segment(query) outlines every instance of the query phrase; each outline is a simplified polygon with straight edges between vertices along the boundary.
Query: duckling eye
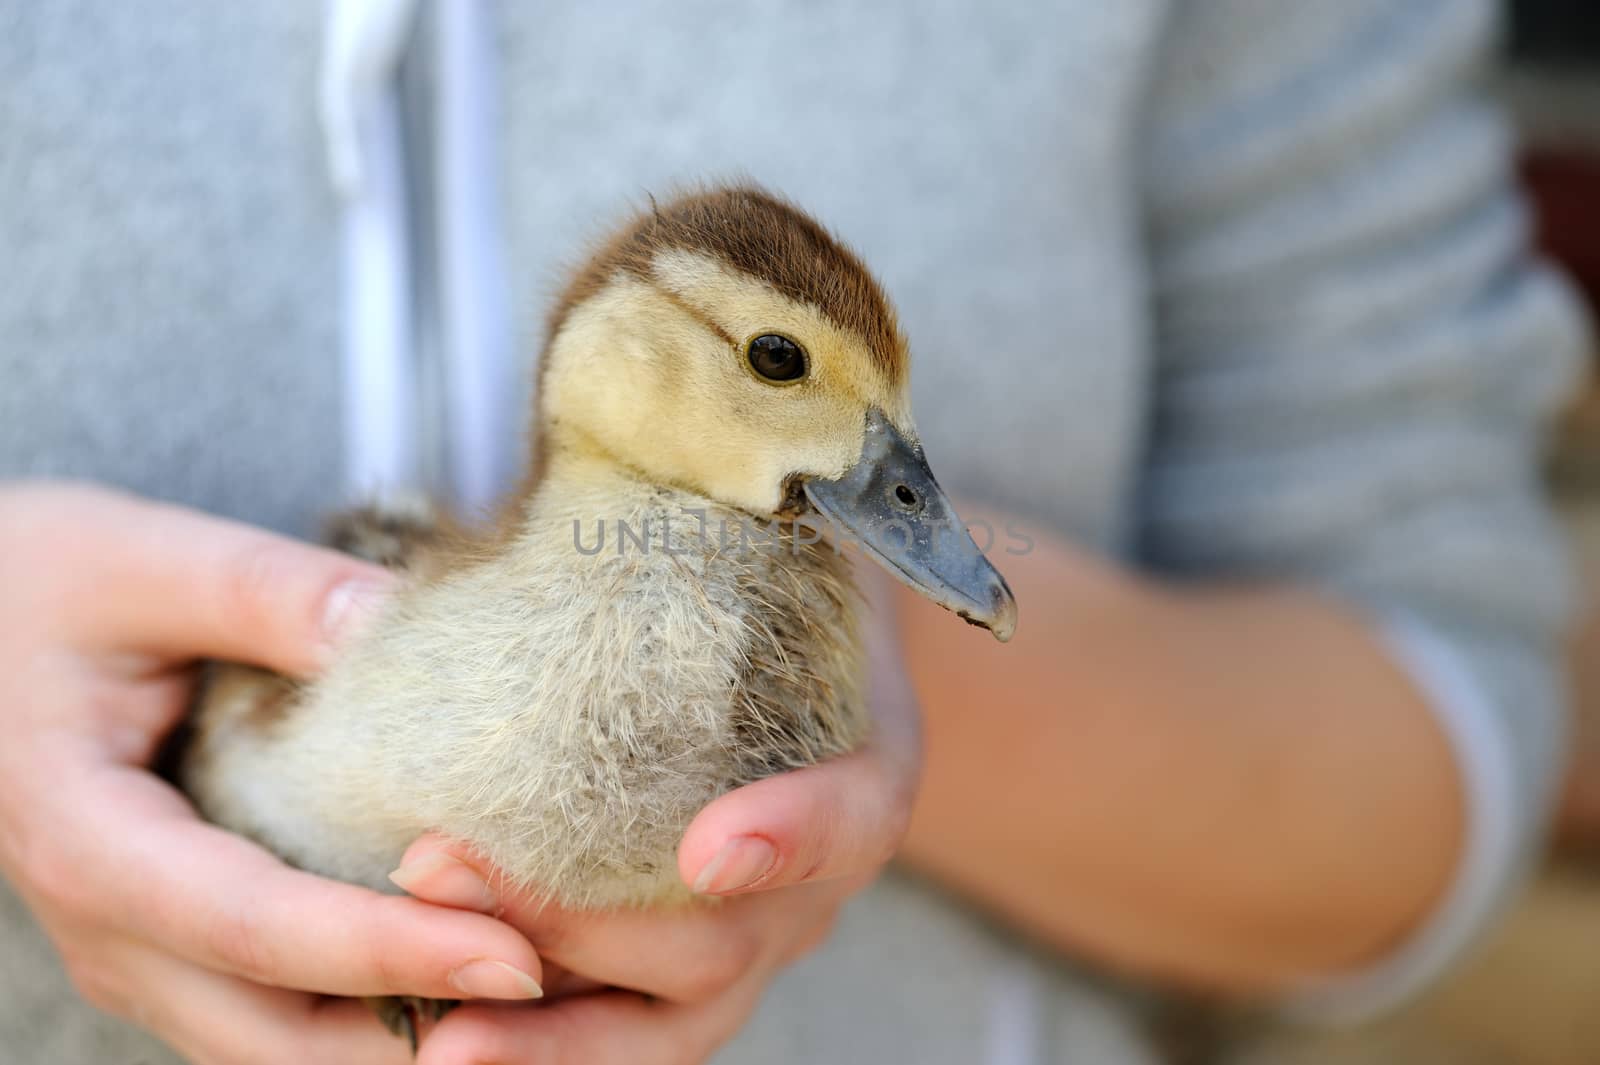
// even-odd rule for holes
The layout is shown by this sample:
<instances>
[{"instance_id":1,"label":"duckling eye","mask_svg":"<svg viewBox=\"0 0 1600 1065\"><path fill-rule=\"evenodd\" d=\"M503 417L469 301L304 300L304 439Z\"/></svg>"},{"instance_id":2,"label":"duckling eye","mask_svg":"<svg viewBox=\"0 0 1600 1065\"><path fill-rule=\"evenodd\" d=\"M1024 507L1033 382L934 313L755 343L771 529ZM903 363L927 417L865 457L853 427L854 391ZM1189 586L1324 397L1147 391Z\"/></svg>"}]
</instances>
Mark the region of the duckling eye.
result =
<instances>
[{"instance_id":1,"label":"duckling eye","mask_svg":"<svg viewBox=\"0 0 1600 1065\"><path fill-rule=\"evenodd\" d=\"M792 382L801 378L807 373L807 361L805 353L798 344L786 337L774 333L755 337L748 343L747 356L750 366L761 377L772 382Z\"/></svg>"}]
</instances>

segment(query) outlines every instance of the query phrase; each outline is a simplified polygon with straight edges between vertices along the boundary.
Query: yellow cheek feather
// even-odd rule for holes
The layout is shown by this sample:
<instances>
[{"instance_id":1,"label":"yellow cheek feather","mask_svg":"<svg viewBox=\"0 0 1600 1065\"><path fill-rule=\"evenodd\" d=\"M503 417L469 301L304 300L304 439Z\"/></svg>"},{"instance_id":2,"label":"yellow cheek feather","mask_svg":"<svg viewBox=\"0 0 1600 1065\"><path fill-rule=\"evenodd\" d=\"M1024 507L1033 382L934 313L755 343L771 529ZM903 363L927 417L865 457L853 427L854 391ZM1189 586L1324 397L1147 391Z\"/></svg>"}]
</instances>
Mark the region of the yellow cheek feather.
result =
<instances>
[{"instance_id":1,"label":"yellow cheek feather","mask_svg":"<svg viewBox=\"0 0 1600 1065\"><path fill-rule=\"evenodd\" d=\"M759 515L778 509L786 479L795 472L830 477L843 473L860 455L867 408L878 407L905 432L913 434L907 398L868 357L861 342L812 306L789 300L765 284L698 253L670 249L655 256L652 281L624 272L573 310L548 350L540 397L547 442L558 449L576 447L609 455L662 483L678 485ZM765 382L749 369L743 346L750 337L777 332L796 340L807 352L810 370L804 379L790 385Z\"/></svg>"},{"instance_id":2,"label":"yellow cheek feather","mask_svg":"<svg viewBox=\"0 0 1600 1065\"><path fill-rule=\"evenodd\" d=\"M897 387L867 353L862 340L837 325L816 307L786 298L764 282L733 269L715 257L681 248L661 251L653 258L653 273L658 285L696 307L716 308L716 317L726 327L743 326L734 332L740 343L763 332L779 332L802 344L811 358L811 380L818 387L855 402L862 407L879 406L902 431L910 430L909 398L904 387Z\"/></svg>"}]
</instances>

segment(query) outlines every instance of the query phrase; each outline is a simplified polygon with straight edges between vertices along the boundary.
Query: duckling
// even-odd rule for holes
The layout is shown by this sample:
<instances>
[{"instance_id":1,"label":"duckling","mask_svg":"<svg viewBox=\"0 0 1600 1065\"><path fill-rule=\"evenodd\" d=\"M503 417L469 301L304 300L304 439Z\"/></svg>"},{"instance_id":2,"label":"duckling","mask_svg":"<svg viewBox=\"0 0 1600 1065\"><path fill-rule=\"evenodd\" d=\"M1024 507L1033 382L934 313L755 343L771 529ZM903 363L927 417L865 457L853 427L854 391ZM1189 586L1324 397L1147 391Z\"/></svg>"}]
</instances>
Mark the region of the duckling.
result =
<instances>
[{"instance_id":1,"label":"duckling","mask_svg":"<svg viewBox=\"0 0 1600 1065\"><path fill-rule=\"evenodd\" d=\"M857 597L841 546L846 541L926 596L1007 640L1016 624L1012 592L970 538L927 466L908 407L908 347L881 287L855 255L797 207L756 187L741 185L694 190L640 212L595 251L568 283L551 317L542 354L533 472L493 531L453 530L425 511L349 515L334 542L402 569L401 589L320 677L303 684L245 667L220 666L197 704L181 780L203 814L308 870L383 891L408 844L430 829L470 843L513 882L569 908L606 908L681 903L691 896L677 874L675 850L691 818L714 797L753 780L851 751L868 737Z\"/></svg>"}]
</instances>

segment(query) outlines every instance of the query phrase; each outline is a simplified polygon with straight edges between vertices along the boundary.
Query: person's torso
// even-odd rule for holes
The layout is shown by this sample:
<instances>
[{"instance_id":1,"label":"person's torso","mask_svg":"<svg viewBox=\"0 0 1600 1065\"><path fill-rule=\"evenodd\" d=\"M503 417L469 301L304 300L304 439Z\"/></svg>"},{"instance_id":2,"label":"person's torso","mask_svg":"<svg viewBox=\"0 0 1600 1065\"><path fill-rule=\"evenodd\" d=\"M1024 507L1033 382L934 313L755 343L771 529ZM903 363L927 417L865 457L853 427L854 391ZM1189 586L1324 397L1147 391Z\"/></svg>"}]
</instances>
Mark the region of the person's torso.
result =
<instances>
[{"instance_id":1,"label":"person's torso","mask_svg":"<svg viewBox=\"0 0 1600 1065\"><path fill-rule=\"evenodd\" d=\"M794 198L857 247L889 287L913 344L915 411L933 461L951 486L1045 519L1092 545L1117 546L1141 432L1147 343L1135 138L1143 75L1159 26L1161 4L1062 5L1018 11L977 4L853 5L500 5L496 10L500 151L517 359L535 359L544 311L561 276L611 220L652 191L742 173ZM9 13L0 115L0 230L12 268L0 297L0 471L92 476L281 527L304 529L312 512L337 501L339 463L339 202L328 184L315 97L323 15L317 3L227 9L170 0L152 9L53 4Z\"/></svg>"},{"instance_id":2,"label":"person's torso","mask_svg":"<svg viewBox=\"0 0 1600 1065\"><path fill-rule=\"evenodd\" d=\"M1149 350L1136 145L1142 91L1167 5L1161 0L1053 5L649 2L497 5L494 15L506 248L518 359L534 359L546 308L564 270L626 205L685 182L743 174L795 199L854 245L887 285L912 344L915 414L931 460L949 489L1043 519L1093 549L1121 550L1143 425ZM0 235L7 261L0 317L0 473L86 476L299 533L341 499L339 202L329 185L316 101L323 4L21 4L0 5ZM831 945L777 982L757 1020L719 1060L955 1063L1141 1060L1135 1041L1101 999L929 890L894 877L852 905Z\"/></svg>"}]
</instances>

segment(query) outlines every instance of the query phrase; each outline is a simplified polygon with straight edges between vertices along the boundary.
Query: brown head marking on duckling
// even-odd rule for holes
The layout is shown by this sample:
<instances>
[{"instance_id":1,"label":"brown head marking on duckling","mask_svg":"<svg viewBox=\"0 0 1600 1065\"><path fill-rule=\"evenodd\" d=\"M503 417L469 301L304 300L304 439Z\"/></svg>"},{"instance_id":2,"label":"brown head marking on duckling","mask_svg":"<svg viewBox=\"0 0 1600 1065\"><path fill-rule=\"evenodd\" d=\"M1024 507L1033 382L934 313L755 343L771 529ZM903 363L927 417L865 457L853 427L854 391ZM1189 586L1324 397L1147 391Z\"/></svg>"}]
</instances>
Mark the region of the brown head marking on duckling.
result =
<instances>
[{"instance_id":1,"label":"brown head marking on duckling","mask_svg":"<svg viewBox=\"0 0 1600 1065\"><path fill-rule=\"evenodd\" d=\"M790 300L815 307L839 327L858 336L884 372L897 383L906 379L907 349L894 312L878 282L852 250L798 207L755 185L701 188L651 205L602 245L566 285L548 321L547 342L557 334L575 306L594 296L622 271L650 281L657 258L662 252L679 251L703 254L766 284ZM702 319L708 328L737 344L714 319L690 304L684 308Z\"/></svg>"}]
</instances>

